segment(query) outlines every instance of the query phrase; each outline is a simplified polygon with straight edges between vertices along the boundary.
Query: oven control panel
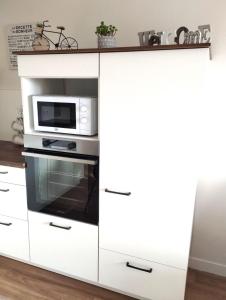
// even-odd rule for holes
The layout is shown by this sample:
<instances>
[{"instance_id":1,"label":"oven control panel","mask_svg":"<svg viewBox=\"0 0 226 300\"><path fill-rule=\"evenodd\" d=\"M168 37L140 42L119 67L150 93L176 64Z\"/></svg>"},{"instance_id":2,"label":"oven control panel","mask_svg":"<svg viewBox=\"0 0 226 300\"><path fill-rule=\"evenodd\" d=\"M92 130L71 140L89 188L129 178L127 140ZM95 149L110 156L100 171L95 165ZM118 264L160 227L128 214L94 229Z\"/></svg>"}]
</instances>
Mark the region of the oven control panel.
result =
<instances>
[{"instance_id":1,"label":"oven control panel","mask_svg":"<svg viewBox=\"0 0 226 300\"><path fill-rule=\"evenodd\" d=\"M72 141L60 140L44 138L42 140L42 144L43 148L52 149L62 151L68 150L76 152L76 142Z\"/></svg>"},{"instance_id":2,"label":"oven control panel","mask_svg":"<svg viewBox=\"0 0 226 300\"><path fill-rule=\"evenodd\" d=\"M39 135L35 135L25 134L24 137L24 147L27 148L31 149L53 151L65 153L78 154L88 155L95 156L99 156L99 141L96 139L85 139L81 137L77 136L77 137L72 139L70 138L62 138L57 136Z\"/></svg>"}]
</instances>

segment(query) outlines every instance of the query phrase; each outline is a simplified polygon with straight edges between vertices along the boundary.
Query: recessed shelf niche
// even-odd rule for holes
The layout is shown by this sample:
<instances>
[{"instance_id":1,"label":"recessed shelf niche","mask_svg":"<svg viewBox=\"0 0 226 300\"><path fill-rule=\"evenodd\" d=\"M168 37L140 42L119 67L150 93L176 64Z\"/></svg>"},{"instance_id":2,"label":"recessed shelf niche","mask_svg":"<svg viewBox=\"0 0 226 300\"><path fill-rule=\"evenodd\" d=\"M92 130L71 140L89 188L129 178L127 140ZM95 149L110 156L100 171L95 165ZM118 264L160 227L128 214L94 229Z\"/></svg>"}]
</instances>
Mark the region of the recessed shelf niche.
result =
<instances>
[{"instance_id":1,"label":"recessed shelf niche","mask_svg":"<svg viewBox=\"0 0 226 300\"><path fill-rule=\"evenodd\" d=\"M34 130L33 114L32 103L32 95L55 95L78 96L93 96L98 98L98 78L27 78L23 77L25 78L21 78L22 94L23 107L24 119L24 128L25 134L38 134Z\"/></svg>"}]
</instances>

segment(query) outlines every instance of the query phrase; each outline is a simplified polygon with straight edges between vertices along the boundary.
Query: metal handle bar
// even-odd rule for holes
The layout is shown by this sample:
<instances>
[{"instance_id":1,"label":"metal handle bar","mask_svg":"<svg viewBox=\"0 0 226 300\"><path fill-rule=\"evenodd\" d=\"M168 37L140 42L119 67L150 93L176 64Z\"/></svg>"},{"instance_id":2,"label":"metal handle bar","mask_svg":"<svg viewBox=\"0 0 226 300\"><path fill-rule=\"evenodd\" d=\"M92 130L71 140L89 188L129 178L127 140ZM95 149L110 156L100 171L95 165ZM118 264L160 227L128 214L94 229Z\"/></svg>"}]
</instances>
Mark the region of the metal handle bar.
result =
<instances>
[{"instance_id":1,"label":"metal handle bar","mask_svg":"<svg viewBox=\"0 0 226 300\"><path fill-rule=\"evenodd\" d=\"M111 193L120 195L129 196L131 195L131 192L126 192L126 193L114 191L110 190L106 188L105 191L107 193Z\"/></svg>"},{"instance_id":2,"label":"metal handle bar","mask_svg":"<svg viewBox=\"0 0 226 300\"><path fill-rule=\"evenodd\" d=\"M141 271L145 272L152 273L153 268L152 270L152 268L146 269L138 267L131 265L128 261L126 264L127 267Z\"/></svg>"},{"instance_id":3,"label":"metal handle bar","mask_svg":"<svg viewBox=\"0 0 226 300\"><path fill-rule=\"evenodd\" d=\"M0 189L0 192L9 192L11 190L9 189Z\"/></svg>"},{"instance_id":4,"label":"metal handle bar","mask_svg":"<svg viewBox=\"0 0 226 300\"><path fill-rule=\"evenodd\" d=\"M73 227L69 226L63 226L55 224L52 222L51 223L50 221L49 226L56 227L62 229L69 230Z\"/></svg>"},{"instance_id":5,"label":"metal handle bar","mask_svg":"<svg viewBox=\"0 0 226 300\"><path fill-rule=\"evenodd\" d=\"M8 223L0 222L0 225L9 226L13 225L11 224L13 223Z\"/></svg>"}]
</instances>

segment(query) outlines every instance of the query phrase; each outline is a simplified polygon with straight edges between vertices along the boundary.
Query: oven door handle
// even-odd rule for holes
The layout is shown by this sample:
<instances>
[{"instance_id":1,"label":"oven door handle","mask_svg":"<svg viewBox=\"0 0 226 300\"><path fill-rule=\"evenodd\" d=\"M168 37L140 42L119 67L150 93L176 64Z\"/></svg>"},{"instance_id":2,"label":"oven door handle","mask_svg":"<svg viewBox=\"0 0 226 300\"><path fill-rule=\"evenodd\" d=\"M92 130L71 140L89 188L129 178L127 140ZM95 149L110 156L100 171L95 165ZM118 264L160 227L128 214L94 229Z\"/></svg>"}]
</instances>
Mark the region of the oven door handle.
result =
<instances>
[{"instance_id":1,"label":"oven door handle","mask_svg":"<svg viewBox=\"0 0 226 300\"><path fill-rule=\"evenodd\" d=\"M95 165L97 164L97 161L95 160L77 159L79 158L64 157L52 155L41 154L37 153L27 152L22 152L23 157L24 156L36 158L40 158L54 160L58 160L70 162L82 164Z\"/></svg>"}]
</instances>

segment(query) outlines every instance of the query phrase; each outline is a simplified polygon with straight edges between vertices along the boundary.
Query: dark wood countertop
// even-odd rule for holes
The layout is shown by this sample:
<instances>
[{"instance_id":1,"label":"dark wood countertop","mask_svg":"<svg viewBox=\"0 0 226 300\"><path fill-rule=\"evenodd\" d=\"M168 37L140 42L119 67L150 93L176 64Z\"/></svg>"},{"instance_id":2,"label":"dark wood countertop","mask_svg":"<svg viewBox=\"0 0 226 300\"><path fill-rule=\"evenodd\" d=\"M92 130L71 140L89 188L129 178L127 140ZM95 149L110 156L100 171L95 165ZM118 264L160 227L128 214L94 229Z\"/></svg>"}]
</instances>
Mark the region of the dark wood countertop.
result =
<instances>
[{"instance_id":1,"label":"dark wood countertop","mask_svg":"<svg viewBox=\"0 0 226 300\"><path fill-rule=\"evenodd\" d=\"M23 150L24 149L23 146L17 145L11 142L3 141L0 140L0 165L11 166L9 167L25 168L25 161L21 153Z\"/></svg>"},{"instance_id":2,"label":"dark wood countertop","mask_svg":"<svg viewBox=\"0 0 226 300\"><path fill-rule=\"evenodd\" d=\"M30 55L51 54L69 54L90 53L98 53L119 52L124 52L145 51L149 51L168 50L189 49L210 48L211 44L209 43L203 43L201 44L183 44L179 45L175 44L171 45L149 46L139 46L127 47L105 48L92 48L73 50L53 50L31 51L17 51L13 52L13 54L20 55Z\"/></svg>"}]
</instances>

